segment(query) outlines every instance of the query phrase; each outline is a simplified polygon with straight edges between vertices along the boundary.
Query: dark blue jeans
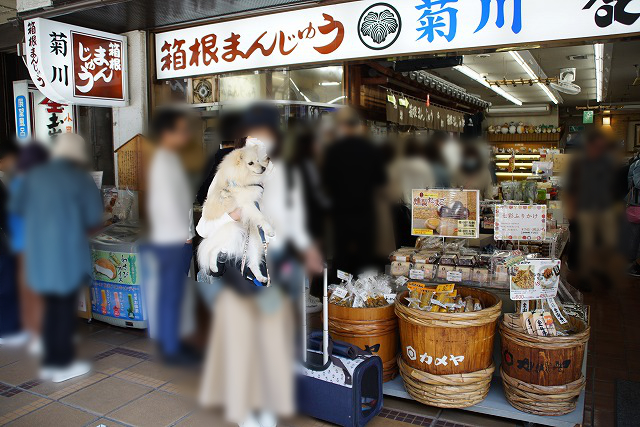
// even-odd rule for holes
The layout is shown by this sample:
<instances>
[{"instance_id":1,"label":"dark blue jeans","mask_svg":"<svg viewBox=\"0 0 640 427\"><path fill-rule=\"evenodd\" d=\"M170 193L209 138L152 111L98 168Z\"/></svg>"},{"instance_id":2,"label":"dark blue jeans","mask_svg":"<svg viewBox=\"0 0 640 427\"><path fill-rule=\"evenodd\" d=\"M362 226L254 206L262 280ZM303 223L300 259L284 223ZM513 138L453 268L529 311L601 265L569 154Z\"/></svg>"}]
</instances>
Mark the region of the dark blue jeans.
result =
<instances>
[{"instance_id":1,"label":"dark blue jeans","mask_svg":"<svg viewBox=\"0 0 640 427\"><path fill-rule=\"evenodd\" d=\"M8 254L0 254L0 337L16 333L20 331L19 305L18 300L18 289L16 273L16 258Z\"/></svg>"},{"instance_id":2,"label":"dark blue jeans","mask_svg":"<svg viewBox=\"0 0 640 427\"><path fill-rule=\"evenodd\" d=\"M185 285L192 255L192 244L183 244L181 245L151 245L149 248L157 259L159 285L157 301L157 311L159 332L158 337L161 349L165 356L175 355L180 349L179 329L181 316L181 309Z\"/></svg>"}]
</instances>

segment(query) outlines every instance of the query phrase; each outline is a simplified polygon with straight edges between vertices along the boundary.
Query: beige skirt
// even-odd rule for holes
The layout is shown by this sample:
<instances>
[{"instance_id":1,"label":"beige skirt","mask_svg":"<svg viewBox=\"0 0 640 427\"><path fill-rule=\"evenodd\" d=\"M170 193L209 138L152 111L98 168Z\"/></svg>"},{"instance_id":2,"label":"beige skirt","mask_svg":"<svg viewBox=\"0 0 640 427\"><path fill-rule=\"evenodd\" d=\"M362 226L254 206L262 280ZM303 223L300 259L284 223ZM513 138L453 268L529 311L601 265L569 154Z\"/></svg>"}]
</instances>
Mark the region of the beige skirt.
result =
<instances>
[{"instance_id":1,"label":"beige skirt","mask_svg":"<svg viewBox=\"0 0 640 427\"><path fill-rule=\"evenodd\" d=\"M266 313L260 310L254 297L242 296L231 290L225 288L216 299L204 370L200 392L200 402L206 406L222 406L228 422L242 423L251 412L266 410L272 412L281 417L287 417L293 415L295 407L294 400L294 370L292 308L288 299L284 298L279 310L272 313Z\"/></svg>"}]
</instances>

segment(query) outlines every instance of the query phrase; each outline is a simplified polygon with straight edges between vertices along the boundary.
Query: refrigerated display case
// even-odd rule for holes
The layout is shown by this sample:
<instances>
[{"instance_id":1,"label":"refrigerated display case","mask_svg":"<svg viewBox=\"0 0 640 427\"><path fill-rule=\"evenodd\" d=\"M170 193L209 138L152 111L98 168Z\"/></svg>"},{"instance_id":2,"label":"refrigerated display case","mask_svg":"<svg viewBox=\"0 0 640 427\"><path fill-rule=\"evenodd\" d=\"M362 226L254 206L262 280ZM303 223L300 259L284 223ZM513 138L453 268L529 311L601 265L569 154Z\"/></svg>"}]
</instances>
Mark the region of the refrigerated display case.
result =
<instances>
[{"instance_id":1,"label":"refrigerated display case","mask_svg":"<svg viewBox=\"0 0 640 427\"><path fill-rule=\"evenodd\" d=\"M140 243L143 230L138 222L121 222L105 228L91 239L92 264L93 268L92 281L90 289L92 318L114 325L123 327L143 329L148 328L148 320L145 306L140 267L139 254Z\"/></svg>"}]
</instances>

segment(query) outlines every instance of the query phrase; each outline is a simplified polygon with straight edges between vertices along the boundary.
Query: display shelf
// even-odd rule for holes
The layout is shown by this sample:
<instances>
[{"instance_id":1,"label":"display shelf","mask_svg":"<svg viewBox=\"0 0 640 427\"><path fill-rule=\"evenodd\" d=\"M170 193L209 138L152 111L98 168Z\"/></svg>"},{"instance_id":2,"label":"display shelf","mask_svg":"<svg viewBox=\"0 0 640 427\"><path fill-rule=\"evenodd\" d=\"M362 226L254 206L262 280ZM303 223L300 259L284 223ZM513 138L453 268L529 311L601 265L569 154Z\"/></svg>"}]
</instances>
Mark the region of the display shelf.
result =
<instances>
[{"instance_id":1,"label":"display shelf","mask_svg":"<svg viewBox=\"0 0 640 427\"><path fill-rule=\"evenodd\" d=\"M462 410L543 425L557 427L574 427L583 423L585 399L585 389L581 392L574 411L568 414L560 416L542 416L530 414L519 410L510 405L506 399L500 375L501 349L500 335L496 329L493 355L494 363L496 367L488 395L482 402L467 408L459 408ZM406 391L402 378L398 376L393 380L383 384L383 394L394 397L414 400ZM580 293L566 284L563 280L560 280L558 293L565 301L578 302L582 300ZM509 298L509 289L489 288L489 290L498 296L503 303L502 312L515 312L515 303ZM588 348L588 343L585 348L582 371L586 377L586 371Z\"/></svg>"},{"instance_id":2,"label":"display shelf","mask_svg":"<svg viewBox=\"0 0 640 427\"><path fill-rule=\"evenodd\" d=\"M580 394L575 410L568 414L561 416L541 416L530 414L517 410L508 403L504 394L502 382L499 375L494 375L491 384L489 392L485 400L473 406L460 409L477 413L544 425L558 427L572 427L582 424L583 418L585 394L584 389ZM399 376L383 385L383 393L389 396L413 400L405 390L402 378Z\"/></svg>"},{"instance_id":3,"label":"display shelf","mask_svg":"<svg viewBox=\"0 0 640 427\"><path fill-rule=\"evenodd\" d=\"M521 142L544 143L556 143L560 140L562 133L550 133L516 134L495 134L489 133L487 136L487 140L492 143L516 143Z\"/></svg>"}]
</instances>

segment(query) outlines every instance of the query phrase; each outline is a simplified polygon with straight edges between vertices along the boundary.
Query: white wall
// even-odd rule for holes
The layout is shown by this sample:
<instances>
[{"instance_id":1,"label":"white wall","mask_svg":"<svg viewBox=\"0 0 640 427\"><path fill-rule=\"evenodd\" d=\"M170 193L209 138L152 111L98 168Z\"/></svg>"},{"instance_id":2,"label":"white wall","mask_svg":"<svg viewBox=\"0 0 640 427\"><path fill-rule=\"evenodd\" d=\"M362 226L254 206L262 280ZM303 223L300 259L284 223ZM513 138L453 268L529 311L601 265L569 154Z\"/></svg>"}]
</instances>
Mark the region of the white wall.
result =
<instances>
[{"instance_id":1,"label":"white wall","mask_svg":"<svg viewBox=\"0 0 640 427\"><path fill-rule=\"evenodd\" d=\"M142 31L132 31L123 34L127 36L128 43L127 47L128 75L129 105L125 107L113 108L113 147L114 151L137 134L146 132L148 120L148 90L147 55L146 34Z\"/></svg>"}]
</instances>

